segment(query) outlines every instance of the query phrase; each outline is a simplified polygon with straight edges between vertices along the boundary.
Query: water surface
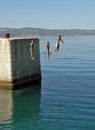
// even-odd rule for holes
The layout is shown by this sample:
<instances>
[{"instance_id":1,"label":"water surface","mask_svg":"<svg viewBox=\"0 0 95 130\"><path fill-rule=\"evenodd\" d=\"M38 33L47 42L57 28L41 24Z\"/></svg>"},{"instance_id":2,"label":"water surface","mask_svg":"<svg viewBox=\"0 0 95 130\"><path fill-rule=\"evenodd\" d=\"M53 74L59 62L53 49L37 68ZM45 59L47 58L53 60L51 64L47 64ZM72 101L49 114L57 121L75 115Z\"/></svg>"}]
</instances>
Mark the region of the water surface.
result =
<instances>
[{"instance_id":1,"label":"water surface","mask_svg":"<svg viewBox=\"0 0 95 130\"><path fill-rule=\"evenodd\" d=\"M95 36L77 36L75 37L63 37L64 43L65 45L61 44L59 52L56 56L53 53L55 45L56 37L40 37L40 53L41 61L42 79L41 83L36 84L32 85L26 89L12 90L8 90L0 89L0 130L95 130ZM48 59L45 50L46 41L50 41L50 50L53 54L50 54L50 59Z\"/></svg>"}]
</instances>

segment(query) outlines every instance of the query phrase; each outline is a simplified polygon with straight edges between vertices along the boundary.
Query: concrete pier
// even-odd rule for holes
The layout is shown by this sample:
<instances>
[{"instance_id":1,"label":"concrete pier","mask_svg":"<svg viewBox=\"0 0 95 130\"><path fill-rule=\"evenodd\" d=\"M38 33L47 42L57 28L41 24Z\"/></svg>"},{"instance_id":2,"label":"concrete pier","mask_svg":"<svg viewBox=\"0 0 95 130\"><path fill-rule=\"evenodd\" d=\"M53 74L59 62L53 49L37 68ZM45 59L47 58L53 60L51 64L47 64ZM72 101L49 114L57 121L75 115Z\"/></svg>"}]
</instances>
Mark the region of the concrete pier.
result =
<instances>
[{"instance_id":1,"label":"concrete pier","mask_svg":"<svg viewBox=\"0 0 95 130\"><path fill-rule=\"evenodd\" d=\"M41 80L41 73L40 56L39 39L37 38L13 38L7 37L5 38L0 38L0 86L13 87L20 85L27 84L25 83L33 82L39 80Z\"/></svg>"}]
</instances>

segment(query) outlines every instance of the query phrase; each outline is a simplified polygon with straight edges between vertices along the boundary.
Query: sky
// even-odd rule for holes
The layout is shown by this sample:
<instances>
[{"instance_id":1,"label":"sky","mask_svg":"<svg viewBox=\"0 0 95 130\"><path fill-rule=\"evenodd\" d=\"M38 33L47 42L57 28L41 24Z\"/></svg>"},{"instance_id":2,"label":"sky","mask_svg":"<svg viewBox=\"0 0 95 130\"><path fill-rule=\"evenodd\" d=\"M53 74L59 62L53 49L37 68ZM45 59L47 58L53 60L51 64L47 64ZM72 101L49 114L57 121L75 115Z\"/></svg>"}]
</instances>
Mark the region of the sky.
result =
<instances>
[{"instance_id":1,"label":"sky","mask_svg":"<svg viewBox=\"0 0 95 130\"><path fill-rule=\"evenodd\" d=\"M47 29L88 29L95 29L95 0L0 0L0 27L4 28L8 27L9 28L18 28L29 27Z\"/></svg>"}]
</instances>

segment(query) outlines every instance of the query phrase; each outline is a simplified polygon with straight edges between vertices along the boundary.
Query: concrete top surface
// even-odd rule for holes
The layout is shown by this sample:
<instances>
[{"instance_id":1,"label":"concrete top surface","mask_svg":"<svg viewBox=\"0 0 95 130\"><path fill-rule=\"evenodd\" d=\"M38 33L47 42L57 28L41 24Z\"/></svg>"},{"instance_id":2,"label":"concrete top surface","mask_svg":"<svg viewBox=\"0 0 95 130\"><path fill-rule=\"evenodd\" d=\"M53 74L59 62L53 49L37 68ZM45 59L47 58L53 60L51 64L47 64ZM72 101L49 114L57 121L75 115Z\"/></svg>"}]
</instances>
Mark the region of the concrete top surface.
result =
<instances>
[{"instance_id":1,"label":"concrete top surface","mask_svg":"<svg viewBox=\"0 0 95 130\"><path fill-rule=\"evenodd\" d=\"M4 40L7 39L11 40L22 39L39 39L35 37L15 37L5 38L1 37L0 40Z\"/></svg>"}]
</instances>

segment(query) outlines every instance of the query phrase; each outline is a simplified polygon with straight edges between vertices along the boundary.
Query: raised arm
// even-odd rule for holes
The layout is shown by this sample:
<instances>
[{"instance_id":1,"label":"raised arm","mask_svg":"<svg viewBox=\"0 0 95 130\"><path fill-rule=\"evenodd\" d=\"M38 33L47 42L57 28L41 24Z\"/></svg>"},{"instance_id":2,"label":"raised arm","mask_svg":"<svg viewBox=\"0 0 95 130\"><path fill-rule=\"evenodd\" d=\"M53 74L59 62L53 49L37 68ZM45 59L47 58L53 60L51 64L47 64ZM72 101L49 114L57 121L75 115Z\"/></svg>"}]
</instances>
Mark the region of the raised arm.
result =
<instances>
[{"instance_id":1,"label":"raised arm","mask_svg":"<svg viewBox=\"0 0 95 130\"><path fill-rule=\"evenodd\" d=\"M64 42L61 38L61 42L64 43Z\"/></svg>"}]
</instances>

